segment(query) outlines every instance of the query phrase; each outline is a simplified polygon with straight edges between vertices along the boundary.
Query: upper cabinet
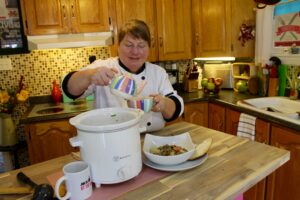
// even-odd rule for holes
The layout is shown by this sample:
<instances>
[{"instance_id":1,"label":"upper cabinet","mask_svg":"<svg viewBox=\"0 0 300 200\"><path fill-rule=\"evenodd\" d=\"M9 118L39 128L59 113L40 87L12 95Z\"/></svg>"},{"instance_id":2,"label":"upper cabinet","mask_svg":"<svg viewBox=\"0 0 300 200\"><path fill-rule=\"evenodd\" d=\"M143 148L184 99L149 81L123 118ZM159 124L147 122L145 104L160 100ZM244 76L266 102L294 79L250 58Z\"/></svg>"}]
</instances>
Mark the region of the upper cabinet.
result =
<instances>
[{"instance_id":1,"label":"upper cabinet","mask_svg":"<svg viewBox=\"0 0 300 200\"><path fill-rule=\"evenodd\" d=\"M187 59L192 58L191 39L191 0L157 0L157 29L158 31L157 35L159 52L159 60L172 60Z\"/></svg>"},{"instance_id":2,"label":"upper cabinet","mask_svg":"<svg viewBox=\"0 0 300 200\"><path fill-rule=\"evenodd\" d=\"M94 32L109 31L108 1L108 0L38 0L22 0L22 9L24 24L26 31L27 35L41 35L52 34L75 33Z\"/></svg>"},{"instance_id":3,"label":"upper cabinet","mask_svg":"<svg viewBox=\"0 0 300 200\"><path fill-rule=\"evenodd\" d=\"M157 60L158 51L156 43L156 37L157 33L156 24L155 5L155 1L151 0L116 0L116 6L115 4L116 12L116 25L115 29L116 37L117 39L117 32L122 25L122 24L131 19L138 19L142 20L146 22L150 30L151 36L151 42L150 53L148 58L151 62ZM117 41L114 42L117 43Z\"/></svg>"},{"instance_id":4,"label":"upper cabinet","mask_svg":"<svg viewBox=\"0 0 300 200\"><path fill-rule=\"evenodd\" d=\"M242 37L239 41L239 36L245 36L245 30L241 30L244 23L247 27L247 31L249 31L249 27L253 26L255 22L255 14L254 10L255 4L252 0L243 1L242 3L238 0L212 0L208 1L202 0L192 0L192 10L193 44L195 57L208 57L223 56L246 57L254 57L254 40L249 40L243 44L242 41Z\"/></svg>"},{"instance_id":5,"label":"upper cabinet","mask_svg":"<svg viewBox=\"0 0 300 200\"><path fill-rule=\"evenodd\" d=\"M112 8L115 8L115 12L113 13L115 38L117 38L117 30L121 27L123 23L131 19L139 19L145 21L150 28L151 36L151 41L150 54L148 60L151 61L157 61L187 59L192 58L191 39L191 0L155 0L157 1L149 0L115 0L112 4ZM118 43L116 39L114 43Z\"/></svg>"}]
</instances>

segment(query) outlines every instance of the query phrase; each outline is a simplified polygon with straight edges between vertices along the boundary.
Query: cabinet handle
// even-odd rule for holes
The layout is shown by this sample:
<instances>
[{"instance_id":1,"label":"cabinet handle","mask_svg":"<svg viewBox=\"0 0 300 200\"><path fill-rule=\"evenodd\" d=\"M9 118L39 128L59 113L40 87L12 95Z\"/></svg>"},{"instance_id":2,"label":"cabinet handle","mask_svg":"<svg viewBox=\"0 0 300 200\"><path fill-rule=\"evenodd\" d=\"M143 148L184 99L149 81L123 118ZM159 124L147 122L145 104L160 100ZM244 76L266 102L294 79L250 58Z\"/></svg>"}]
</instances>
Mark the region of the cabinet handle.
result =
<instances>
[{"instance_id":1,"label":"cabinet handle","mask_svg":"<svg viewBox=\"0 0 300 200\"><path fill-rule=\"evenodd\" d=\"M66 12L65 5L63 5L62 8L63 13L63 17L66 21Z\"/></svg>"},{"instance_id":2,"label":"cabinet handle","mask_svg":"<svg viewBox=\"0 0 300 200\"><path fill-rule=\"evenodd\" d=\"M161 37L159 37L160 43L160 47L163 47L163 38Z\"/></svg>"},{"instance_id":3,"label":"cabinet handle","mask_svg":"<svg viewBox=\"0 0 300 200\"><path fill-rule=\"evenodd\" d=\"M155 48L155 42L154 37L151 37L151 44L152 48Z\"/></svg>"},{"instance_id":4,"label":"cabinet handle","mask_svg":"<svg viewBox=\"0 0 300 200\"><path fill-rule=\"evenodd\" d=\"M75 17L74 5L72 3L71 8L72 13L71 16L74 17Z\"/></svg>"}]
</instances>

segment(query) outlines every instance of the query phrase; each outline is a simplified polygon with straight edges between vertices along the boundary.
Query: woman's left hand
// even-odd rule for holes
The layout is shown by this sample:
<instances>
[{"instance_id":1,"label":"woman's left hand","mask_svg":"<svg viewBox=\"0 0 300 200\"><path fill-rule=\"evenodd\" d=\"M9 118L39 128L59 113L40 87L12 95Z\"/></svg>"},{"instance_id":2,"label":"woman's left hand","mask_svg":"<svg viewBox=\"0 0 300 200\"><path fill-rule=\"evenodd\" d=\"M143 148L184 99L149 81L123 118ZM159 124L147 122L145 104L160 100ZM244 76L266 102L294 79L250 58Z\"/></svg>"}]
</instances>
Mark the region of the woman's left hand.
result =
<instances>
[{"instance_id":1,"label":"woman's left hand","mask_svg":"<svg viewBox=\"0 0 300 200\"><path fill-rule=\"evenodd\" d=\"M163 116L163 117L167 119L172 117L176 109L176 106L173 100L167 97L163 96L159 94L154 94L156 95L149 95L153 97L154 107L153 105L152 111L157 112L161 112Z\"/></svg>"},{"instance_id":2,"label":"woman's left hand","mask_svg":"<svg viewBox=\"0 0 300 200\"><path fill-rule=\"evenodd\" d=\"M155 112L161 112L165 109L166 105L164 104L166 104L165 100L166 102L165 98L167 98L159 94L155 94L157 95L149 95L153 97L153 104L154 102L153 109L151 109Z\"/></svg>"}]
</instances>

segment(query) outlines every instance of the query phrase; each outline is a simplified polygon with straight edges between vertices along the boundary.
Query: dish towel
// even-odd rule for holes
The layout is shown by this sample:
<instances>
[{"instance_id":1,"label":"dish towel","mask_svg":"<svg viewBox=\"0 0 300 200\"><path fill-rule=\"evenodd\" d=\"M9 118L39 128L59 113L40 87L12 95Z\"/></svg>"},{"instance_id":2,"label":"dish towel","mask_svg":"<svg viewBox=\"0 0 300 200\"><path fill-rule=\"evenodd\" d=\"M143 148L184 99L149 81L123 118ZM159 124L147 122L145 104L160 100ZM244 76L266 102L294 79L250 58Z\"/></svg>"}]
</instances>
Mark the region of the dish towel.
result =
<instances>
[{"instance_id":1,"label":"dish towel","mask_svg":"<svg viewBox=\"0 0 300 200\"><path fill-rule=\"evenodd\" d=\"M241 113L240 116L238 125L237 136L238 136L251 139L251 140L255 140L255 129L256 117L254 117L250 115L243 113Z\"/></svg>"}]
</instances>

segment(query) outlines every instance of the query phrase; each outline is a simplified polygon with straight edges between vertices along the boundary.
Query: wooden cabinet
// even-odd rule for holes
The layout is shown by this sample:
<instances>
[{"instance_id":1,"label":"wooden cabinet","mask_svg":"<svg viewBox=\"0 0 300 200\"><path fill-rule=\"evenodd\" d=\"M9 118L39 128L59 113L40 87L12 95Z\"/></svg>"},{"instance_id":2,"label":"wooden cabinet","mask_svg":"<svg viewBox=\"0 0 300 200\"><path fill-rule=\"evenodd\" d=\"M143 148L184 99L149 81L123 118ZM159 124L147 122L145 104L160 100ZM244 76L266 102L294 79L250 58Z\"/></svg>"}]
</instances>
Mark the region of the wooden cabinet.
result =
<instances>
[{"instance_id":1,"label":"wooden cabinet","mask_svg":"<svg viewBox=\"0 0 300 200\"><path fill-rule=\"evenodd\" d=\"M42 35L53 34L72 33L95 32L108 31L109 29L108 4L108 0L58 0L22 0L22 10L23 16L24 26L28 35Z\"/></svg>"},{"instance_id":2,"label":"wooden cabinet","mask_svg":"<svg viewBox=\"0 0 300 200\"><path fill-rule=\"evenodd\" d=\"M208 127L208 103L206 102L194 102L192 103L186 103L185 105L184 116L184 120L188 122L192 123L206 127Z\"/></svg>"},{"instance_id":3,"label":"wooden cabinet","mask_svg":"<svg viewBox=\"0 0 300 200\"><path fill-rule=\"evenodd\" d=\"M283 199L296 200L300 199L300 155L300 137L299 132L286 128L281 127L274 124L271 128L271 145L280 148L286 149L290 151L290 160L285 164L269 176L268 175L267 190L267 200L279 200Z\"/></svg>"},{"instance_id":4,"label":"wooden cabinet","mask_svg":"<svg viewBox=\"0 0 300 200\"><path fill-rule=\"evenodd\" d=\"M244 193L244 200L264 200L265 198L267 186L266 187L267 178L266 178L262 180L254 186ZM269 144L270 142L270 123L258 118L256 120L256 127L255 133L256 131L255 140L256 141L262 143Z\"/></svg>"},{"instance_id":5,"label":"wooden cabinet","mask_svg":"<svg viewBox=\"0 0 300 200\"><path fill-rule=\"evenodd\" d=\"M72 147L69 142L69 138L70 138L76 135L76 128L69 124L69 119L62 119L64 120L59 120L43 122L32 123L25 126L26 134L26 138L28 147L30 162L32 164L44 161L61 156L68 154L76 149Z\"/></svg>"},{"instance_id":6,"label":"wooden cabinet","mask_svg":"<svg viewBox=\"0 0 300 200\"><path fill-rule=\"evenodd\" d=\"M191 39L191 0L155 0L157 1L149 0L116 0L112 2L112 8L115 8L115 14L113 14L115 38L117 38L117 31L121 27L123 23L131 19L139 19L145 21L150 28L151 36L151 41L150 54L148 58L149 61L158 61L188 59L192 58ZM117 39L115 41L117 44Z\"/></svg>"},{"instance_id":7,"label":"wooden cabinet","mask_svg":"<svg viewBox=\"0 0 300 200\"><path fill-rule=\"evenodd\" d=\"M191 39L191 0L156 0L157 14L157 22L158 38L159 57L158 55L159 60L179 60L188 59L192 58Z\"/></svg>"},{"instance_id":8,"label":"wooden cabinet","mask_svg":"<svg viewBox=\"0 0 300 200\"><path fill-rule=\"evenodd\" d=\"M247 57L254 57L254 40L247 41L243 47L241 40L238 40L240 33L241 24L254 25L255 21L255 13L253 9L255 6L255 1L245 1L242 3L238 0L212 0L208 1L204 0L192 0L192 14L193 40L195 57L205 57L224 56Z\"/></svg>"},{"instance_id":9,"label":"wooden cabinet","mask_svg":"<svg viewBox=\"0 0 300 200\"><path fill-rule=\"evenodd\" d=\"M158 52L157 43L157 37L156 18L155 5L155 1L151 0L115 0L116 17L115 38L117 38L118 29L122 26L122 24L131 19L138 19L142 20L146 22L150 30L151 36L151 42L150 51L148 59L150 61L156 61L157 59ZM117 39L115 43L117 47Z\"/></svg>"},{"instance_id":10,"label":"wooden cabinet","mask_svg":"<svg viewBox=\"0 0 300 200\"><path fill-rule=\"evenodd\" d=\"M220 131L225 132L225 107L223 106L211 103L209 103L209 109L208 107L209 112L208 117L208 127L212 129Z\"/></svg>"},{"instance_id":11,"label":"wooden cabinet","mask_svg":"<svg viewBox=\"0 0 300 200\"><path fill-rule=\"evenodd\" d=\"M227 108L226 109L226 119L225 132L233 135L237 135L237 130L239 121L240 113L240 112L232 110L233 109Z\"/></svg>"}]
</instances>

